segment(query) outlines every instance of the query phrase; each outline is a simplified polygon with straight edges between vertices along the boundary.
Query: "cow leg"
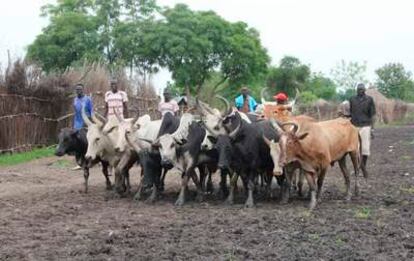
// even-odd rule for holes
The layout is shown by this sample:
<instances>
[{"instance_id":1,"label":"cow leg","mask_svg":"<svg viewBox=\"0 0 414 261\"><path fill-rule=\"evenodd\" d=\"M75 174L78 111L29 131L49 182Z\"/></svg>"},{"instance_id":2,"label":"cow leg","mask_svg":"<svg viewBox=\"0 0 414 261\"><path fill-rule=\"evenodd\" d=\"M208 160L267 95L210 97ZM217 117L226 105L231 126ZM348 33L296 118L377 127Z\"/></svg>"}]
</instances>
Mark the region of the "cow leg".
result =
<instances>
[{"instance_id":1,"label":"cow leg","mask_svg":"<svg viewBox=\"0 0 414 261\"><path fill-rule=\"evenodd\" d=\"M203 191L206 191L206 175L205 166L203 165L199 166L198 168L200 175L200 181L202 188Z\"/></svg>"},{"instance_id":2,"label":"cow leg","mask_svg":"<svg viewBox=\"0 0 414 261\"><path fill-rule=\"evenodd\" d=\"M220 177L221 175L220 185L219 194L220 198L225 198L228 194L229 192L227 186L227 177L228 171L226 170L220 170Z\"/></svg>"},{"instance_id":3,"label":"cow leg","mask_svg":"<svg viewBox=\"0 0 414 261\"><path fill-rule=\"evenodd\" d=\"M310 172L306 172L306 178L309 186L310 192L310 196L311 194L310 200L309 209L312 210L315 208L317 203L316 198L316 186L315 177L315 173Z\"/></svg>"},{"instance_id":4,"label":"cow leg","mask_svg":"<svg viewBox=\"0 0 414 261\"><path fill-rule=\"evenodd\" d=\"M135 202L136 201L140 201L141 200L144 189L144 176L142 176L140 182L138 186L138 189L134 197Z\"/></svg>"},{"instance_id":5,"label":"cow leg","mask_svg":"<svg viewBox=\"0 0 414 261\"><path fill-rule=\"evenodd\" d=\"M101 162L102 168L102 172L106 180L106 188L107 190L111 190L112 189L112 185L109 177L108 169L109 163L105 162Z\"/></svg>"},{"instance_id":6,"label":"cow leg","mask_svg":"<svg viewBox=\"0 0 414 261\"><path fill-rule=\"evenodd\" d=\"M351 200L352 195L350 187L351 187L350 175L346 165L346 154L345 156L341 158L338 162L342 173L345 180L346 192L346 199L347 201Z\"/></svg>"},{"instance_id":7,"label":"cow leg","mask_svg":"<svg viewBox=\"0 0 414 261\"><path fill-rule=\"evenodd\" d=\"M163 171L160 182L160 187L159 189L161 192L164 191L165 187L165 178L168 171L168 169L164 168Z\"/></svg>"},{"instance_id":8,"label":"cow leg","mask_svg":"<svg viewBox=\"0 0 414 261\"><path fill-rule=\"evenodd\" d=\"M204 193L202 185L200 181L197 176L196 172L194 170L192 171L191 172L191 176L194 183L196 185L197 191L196 201L198 202L202 202L204 197Z\"/></svg>"},{"instance_id":9,"label":"cow leg","mask_svg":"<svg viewBox=\"0 0 414 261\"><path fill-rule=\"evenodd\" d=\"M84 169L84 193L88 193L88 183L89 173L89 169L88 167L84 167L83 171Z\"/></svg>"},{"instance_id":10,"label":"cow leg","mask_svg":"<svg viewBox=\"0 0 414 261\"><path fill-rule=\"evenodd\" d=\"M327 169L322 169L319 176L318 175L317 184L317 198L320 202L320 200L322 194L323 188L323 184L325 176L326 175Z\"/></svg>"},{"instance_id":11,"label":"cow leg","mask_svg":"<svg viewBox=\"0 0 414 261\"><path fill-rule=\"evenodd\" d=\"M182 178L181 187L180 193L178 198L176 202L175 203L176 206L182 206L185 202L185 191L186 191L189 179L189 175L186 174L188 173L185 173Z\"/></svg>"},{"instance_id":12,"label":"cow leg","mask_svg":"<svg viewBox=\"0 0 414 261\"><path fill-rule=\"evenodd\" d=\"M247 208L251 208L254 207L254 195L255 183L254 181L255 179L252 173L250 173L248 178L248 182L247 186L248 190L248 195L247 199L245 203L245 207Z\"/></svg>"},{"instance_id":13,"label":"cow leg","mask_svg":"<svg viewBox=\"0 0 414 261\"><path fill-rule=\"evenodd\" d=\"M280 187L280 192L281 202L282 204L286 204L289 202L291 186L291 183L287 177L286 173L285 175L276 177L279 185ZM285 170L284 171L285 173Z\"/></svg>"},{"instance_id":14,"label":"cow leg","mask_svg":"<svg viewBox=\"0 0 414 261\"><path fill-rule=\"evenodd\" d=\"M207 187L207 192L209 193L213 193L214 189L214 186L212 180L212 175L213 173L209 170L207 168L208 172Z\"/></svg>"},{"instance_id":15,"label":"cow leg","mask_svg":"<svg viewBox=\"0 0 414 261\"><path fill-rule=\"evenodd\" d=\"M237 174L239 173L234 172L231 178L230 183L230 189L229 194L226 200L226 203L230 205L234 204L234 190L235 190L239 175Z\"/></svg>"},{"instance_id":16,"label":"cow leg","mask_svg":"<svg viewBox=\"0 0 414 261\"><path fill-rule=\"evenodd\" d=\"M300 169L298 175L298 185L297 183L298 193L299 197L303 197L304 196L303 193L303 188L305 177L305 173L303 169Z\"/></svg>"},{"instance_id":17,"label":"cow leg","mask_svg":"<svg viewBox=\"0 0 414 261\"><path fill-rule=\"evenodd\" d=\"M358 181L359 171L358 152L351 152L350 154L351 160L353 164L354 169L355 181L355 195L358 196L359 194L359 179Z\"/></svg>"}]
</instances>

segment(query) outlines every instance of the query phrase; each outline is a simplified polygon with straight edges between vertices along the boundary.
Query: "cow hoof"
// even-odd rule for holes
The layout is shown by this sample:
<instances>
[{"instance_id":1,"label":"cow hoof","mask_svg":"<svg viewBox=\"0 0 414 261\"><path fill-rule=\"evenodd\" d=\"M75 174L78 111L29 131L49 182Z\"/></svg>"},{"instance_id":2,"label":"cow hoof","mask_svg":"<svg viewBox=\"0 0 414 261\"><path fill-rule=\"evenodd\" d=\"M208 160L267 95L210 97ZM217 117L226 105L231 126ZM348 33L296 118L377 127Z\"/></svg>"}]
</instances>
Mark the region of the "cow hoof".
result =
<instances>
[{"instance_id":1,"label":"cow hoof","mask_svg":"<svg viewBox=\"0 0 414 261\"><path fill-rule=\"evenodd\" d=\"M141 194L137 193L136 195L135 193L134 200L135 201L140 201L141 199Z\"/></svg>"},{"instance_id":2,"label":"cow hoof","mask_svg":"<svg viewBox=\"0 0 414 261\"><path fill-rule=\"evenodd\" d=\"M197 194L196 198L196 202L198 202L199 203L203 201L204 199L203 195L199 194Z\"/></svg>"},{"instance_id":3,"label":"cow hoof","mask_svg":"<svg viewBox=\"0 0 414 261\"><path fill-rule=\"evenodd\" d=\"M106 190L111 191L113 188L111 184L107 184L106 186Z\"/></svg>"},{"instance_id":4,"label":"cow hoof","mask_svg":"<svg viewBox=\"0 0 414 261\"><path fill-rule=\"evenodd\" d=\"M250 202L246 203L245 203L244 207L247 208L254 208L255 207L254 203Z\"/></svg>"},{"instance_id":5,"label":"cow hoof","mask_svg":"<svg viewBox=\"0 0 414 261\"><path fill-rule=\"evenodd\" d=\"M182 200L178 199L175 203L175 206L180 207L184 205L184 200Z\"/></svg>"}]
</instances>

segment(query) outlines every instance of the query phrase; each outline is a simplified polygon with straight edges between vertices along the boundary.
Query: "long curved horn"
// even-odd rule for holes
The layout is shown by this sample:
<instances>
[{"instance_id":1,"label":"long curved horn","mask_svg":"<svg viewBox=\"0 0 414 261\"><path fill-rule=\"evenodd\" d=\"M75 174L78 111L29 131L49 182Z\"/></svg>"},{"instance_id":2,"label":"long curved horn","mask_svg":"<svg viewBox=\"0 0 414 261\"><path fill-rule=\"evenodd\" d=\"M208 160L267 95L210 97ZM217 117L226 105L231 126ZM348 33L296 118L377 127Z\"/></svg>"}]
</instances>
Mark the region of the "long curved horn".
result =
<instances>
[{"instance_id":1,"label":"long curved horn","mask_svg":"<svg viewBox=\"0 0 414 261\"><path fill-rule=\"evenodd\" d=\"M267 137L266 139L265 135L261 136L263 137L263 139L268 146L270 147L271 143L271 142Z\"/></svg>"},{"instance_id":2,"label":"long curved horn","mask_svg":"<svg viewBox=\"0 0 414 261\"><path fill-rule=\"evenodd\" d=\"M132 123L133 127L134 126L136 122L137 122L139 118L139 114L137 114L133 119L131 123Z\"/></svg>"},{"instance_id":3,"label":"long curved horn","mask_svg":"<svg viewBox=\"0 0 414 261\"><path fill-rule=\"evenodd\" d=\"M298 124L293 122L285 122L287 123L283 123L282 126L282 127L286 126L290 126L291 124L293 127L293 134L296 134L299 128Z\"/></svg>"},{"instance_id":4,"label":"long curved horn","mask_svg":"<svg viewBox=\"0 0 414 261\"><path fill-rule=\"evenodd\" d=\"M91 117L94 123L95 122L99 127L103 127L104 123L97 118L93 113Z\"/></svg>"},{"instance_id":5,"label":"long curved horn","mask_svg":"<svg viewBox=\"0 0 414 261\"><path fill-rule=\"evenodd\" d=\"M141 148L136 144L130 140L128 133L125 133L125 137L128 144L137 152L141 151Z\"/></svg>"},{"instance_id":6,"label":"long curved horn","mask_svg":"<svg viewBox=\"0 0 414 261\"><path fill-rule=\"evenodd\" d=\"M264 95L266 91L268 88L267 87L263 88L262 89L260 95L261 93L261 103L264 104L266 103L266 101L264 97Z\"/></svg>"},{"instance_id":7,"label":"long curved horn","mask_svg":"<svg viewBox=\"0 0 414 261\"><path fill-rule=\"evenodd\" d=\"M240 120L238 125L230 134L229 132L229 137L231 138L235 138L235 137L238 133L241 127L241 123L242 121Z\"/></svg>"},{"instance_id":8,"label":"long curved horn","mask_svg":"<svg viewBox=\"0 0 414 261\"><path fill-rule=\"evenodd\" d=\"M215 97L223 101L225 104L226 105L225 114L228 114L231 108L229 101L227 99L220 95L216 94Z\"/></svg>"},{"instance_id":9,"label":"long curved horn","mask_svg":"<svg viewBox=\"0 0 414 261\"><path fill-rule=\"evenodd\" d=\"M294 107L296 103L297 98L299 97L300 93L298 89L299 88L294 89L296 90L295 97L292 101L292 102L289 103L289 105L292 109L292 113L294 111Z\"/></svg>"},{"instance_id":10,"label":"long curved horn","mask_svg":"<svg viewBox=\"0 0 414 261\"><path fill-rule=\"evenodd\" d=\"M209 106L206 106L206 104L202 102L197 98L199 97L196 97L196 107L199 112L203 115L211 114L215 114Z\"/></svg>"},{"instance_id":11,"label":"long curved horn","mask_svg":"<svg viewBox=\"0 0 414 261\"><path fill-rule=\"evenodd\" d=\"M154 143L154 141L149 139L143 138L138 138L138 139L149 143L152 144Z\"/></svg>"},{"instance_id":12,"label":"long curved horn","mask_svg":"<svg viewBox=\"0 0 414 261\"><path fill-rule=\"evenodd\" d=\"M90 126L94 124L89 118L86 114L86 109L83 105L82 111L81 109L81 114L82 118L88 127L89 126Z\"/></svg>"},{"instance_id":13,"label":"long curved horn","mask_svg":"<svg viewBox=\"0 0 414 261\"><path fill-rule=\"evenodd\" d=\"M280 124L275 119L271 118L270 121L272 127L279 133L284 133L284 131L281 127Z\"/></svg>"},{"instance_id":14,"label":"long curved horn","mask_svg":"<svg viewBox=\"0 0 414 261\"><path fill-rule=\"evenodd\" d=\"M102 122L105 124L107 123L107 119L102 115L96 111L95 110L94 115L98 116L96 117L99 118L101 121Z\"/></svg>"}]
</instances>

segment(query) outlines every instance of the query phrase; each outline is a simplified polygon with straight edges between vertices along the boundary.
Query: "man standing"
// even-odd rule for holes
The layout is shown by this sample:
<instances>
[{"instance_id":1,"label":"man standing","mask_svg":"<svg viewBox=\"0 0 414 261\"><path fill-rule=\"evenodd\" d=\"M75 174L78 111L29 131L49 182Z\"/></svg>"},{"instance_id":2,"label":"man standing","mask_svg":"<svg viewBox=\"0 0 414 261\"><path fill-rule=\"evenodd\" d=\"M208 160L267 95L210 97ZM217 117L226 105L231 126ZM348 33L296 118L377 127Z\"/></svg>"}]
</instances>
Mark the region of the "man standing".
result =
<instances>
[{"instance_id":1,"label":"man standing","mask_svg":"<svg viewBox=\"0 0 414 261\"><path fill-rule=\"evenodd\" d=\"M82 117L82 112L83 108L85 108L86 116L91 117L93 109L92 99L88 96L84 95L84 88L83 84L78 83L75 88L76 96L74 100L73 106L74 108L74 119L73 128L77 130L82 129L85 125L85 124Z\"/></svg>"},{"instance_id":2,"label":"man standing","mask_svg":"<svg viewBox=\"0 0 414 261\"><path fill-rule=\"evenodd\" d=\"M118 84L116 79L112 79L110 82L110 86L111 90L105 93L105 114L108 119L108 120L112 120L117 117L116 116L116 112L121 118L127 118L128 116L128 111L127 106L128 98L126 92L119 90L118 89Z\"/></svg>"},{"instance_id":3,"label":"man standing","mask_svg":"<svg viewBox=\"0 0 414 261\"><path fill-rule=\"evenodd\" d=\"M373 98L365 94L366 89L364 83L359 83L357 86L357 95L351 98L349 102L351 118L351 122L357 127L358 127L361 140L362 160L361 167L365 178L368 178L368 174L366 169L367 163L368 158L370 154L371 133L374 123L374 117L376 113L375 105Z\"/></svg>"},{"instance_id":4,"label":"man standing","mask_svg":"<svg viewBox=\"0 0 414 261\"><path fill-rule=\"evenodd\" d=\"M84 88L83 84L79 83L78 83L75 88L76 98L75 96L73 104L74 112L74 118L73 127L75 130L79 130L86 126L82 117L82 112L83 108L85 108L85 112L88 118L89 117L90 118L92 114L93 108L93 106L92 101L90 97L85 95L84 92ZM82 167L78 165L72 169L74 170L78 170L82 169Z\"/></svg>"},{"instance_id":5,"label":"man standing","mask_svg":"<svg viewBox=\"0 0 414 261\"><path fill-rule=\"evenodd\" d=\"M238 110L245 113L254 112L257 106L257 102L254 99L254 98L249 95L249 90L247 87L243 87L241 90L241 95L236 98L235 101L235 105Z\"/></svg>"},{"instance_id":6,"label":"man standing","mask_svg":"<svg viewBox=\"0 0 414 261\"><path fill-rule=\"evenodd\" d=\"M164 89L164 94L163 92L164 97L164 101L159 103L158 107L158 111L161 112L161 113L163 117L166 113L170 113L176 116L176 114L179 110L179 107L176 101L172 99L172 96L170 91L166 89Z\"/></svg>"}]
</instances>

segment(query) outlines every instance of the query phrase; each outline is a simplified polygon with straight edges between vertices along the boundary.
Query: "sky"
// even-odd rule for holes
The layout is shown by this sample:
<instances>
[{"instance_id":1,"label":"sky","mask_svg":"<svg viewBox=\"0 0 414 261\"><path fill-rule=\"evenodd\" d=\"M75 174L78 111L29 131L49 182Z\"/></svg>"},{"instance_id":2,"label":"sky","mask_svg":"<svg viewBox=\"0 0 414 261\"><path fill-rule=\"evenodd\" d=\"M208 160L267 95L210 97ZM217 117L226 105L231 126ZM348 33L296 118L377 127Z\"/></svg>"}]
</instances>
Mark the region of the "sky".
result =
<instances>
[{"instance_id":1,"label":"sky","mask_svg":"<svg viewBox=\"0 0 414 261\"><path fill-rule=\"evenodd\" d=\"M349 61L367 62L368 68L367 76L370 81L375 81L375 69L389 62L401 62L409 71L414 71L414 16L412 12L414 8L414 1L408 0L234 0L158 0L158 4L172 6L178 3L185 3L195 10L212 10L229 21L244 21L259 31L263 45L267 50L272 59L272 64L277 64L284 55L292 55L297 57L303 62L311 65L312 71L321 72L329 76L331 69L343 59ZM47 19L39 17L40 7L53 0L13 0L3 1L0 19L0 62L4 67L7 62L7 51L9 49L13 57L24 57L25 49L47 23ZM162 88L169 77L168 73L164 71L153 78L156 89Z\"/></svg>"}]
</instances>

